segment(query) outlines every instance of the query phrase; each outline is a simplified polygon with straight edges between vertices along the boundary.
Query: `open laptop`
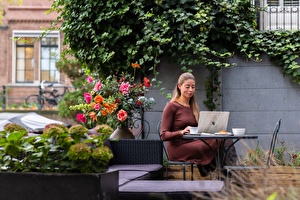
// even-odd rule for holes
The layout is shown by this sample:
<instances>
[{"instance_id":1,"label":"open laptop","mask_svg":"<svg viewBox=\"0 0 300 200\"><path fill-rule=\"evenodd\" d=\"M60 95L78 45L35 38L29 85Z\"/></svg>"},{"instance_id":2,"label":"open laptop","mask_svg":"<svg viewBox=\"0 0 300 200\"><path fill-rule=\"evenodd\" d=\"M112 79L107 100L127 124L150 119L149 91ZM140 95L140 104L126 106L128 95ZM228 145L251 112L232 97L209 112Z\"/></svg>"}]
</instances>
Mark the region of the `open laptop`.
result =
<instances>
[{"instance_id":1,"label":"open laptop","mask_svg":"<svg viewBox=\"0 0 300 200\"><path fill-rule=\"evenodd\" d=\"M198 125L198 133L217 133L222 130L224 130L226 131L228 123L229 117L230 112L224 111L201 111L200 114Z\"/></svg>"}]
</instances>

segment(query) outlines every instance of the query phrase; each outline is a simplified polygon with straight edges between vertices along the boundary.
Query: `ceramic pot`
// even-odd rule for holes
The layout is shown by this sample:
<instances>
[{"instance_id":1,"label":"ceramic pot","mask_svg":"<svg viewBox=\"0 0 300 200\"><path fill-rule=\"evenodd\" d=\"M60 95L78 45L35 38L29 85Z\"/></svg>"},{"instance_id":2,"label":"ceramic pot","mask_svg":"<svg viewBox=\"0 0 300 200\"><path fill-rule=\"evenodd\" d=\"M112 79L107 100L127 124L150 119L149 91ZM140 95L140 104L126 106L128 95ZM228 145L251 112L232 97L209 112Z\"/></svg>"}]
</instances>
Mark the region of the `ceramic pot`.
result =
<instances>
[{"instance_id":1,"label":"ceramic pot","mask_svg":"<svg viewBox=\"0 0 300 200\"><path fill-rule=\"evenodd\" d=\"M126 139L135 139L134 135L133 134L129 129L128 127L123 126L118 128L111 134L110 138Z\"/></svg>"}]
</instances>

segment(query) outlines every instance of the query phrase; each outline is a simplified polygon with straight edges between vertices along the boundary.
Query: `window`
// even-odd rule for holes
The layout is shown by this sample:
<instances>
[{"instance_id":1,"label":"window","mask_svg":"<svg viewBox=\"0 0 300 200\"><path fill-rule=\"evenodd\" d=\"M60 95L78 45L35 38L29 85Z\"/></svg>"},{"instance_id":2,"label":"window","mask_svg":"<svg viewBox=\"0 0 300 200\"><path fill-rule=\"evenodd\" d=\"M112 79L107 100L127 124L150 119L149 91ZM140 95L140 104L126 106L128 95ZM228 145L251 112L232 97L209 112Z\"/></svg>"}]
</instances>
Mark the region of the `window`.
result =
<instances>
[{"instance_id":1,"label":"window","mask_svg":"<svg viewBox=\"0 0 300 200\"><path fill-rule=\"evenodd\" d=\"M268 7L269 6L299 6L299 0L267 0Z\"/></svg>"},{"instance_id":2,"label":"window","mask_svg":"<svg viewBox=\"0 0 300 200\"><path fill-rule=\"evenodd\" d=\"M56 62L59 57L59 46L60 42L59 33L57 31L49 33L45 36L41 38L43 31L13 31L13 71L12 76L13 83L39 83L43 80L50 82L59 82L60 74L56 67Z\"/></svg>"},{"instance_id":3,"label":"window","mask_svg":"<svg viewBox=\"0 0 300 200\"><path fill-rule=\"evenodd\" d=\"M56 67L55 63L58 57L58 38L51 38L47 37L49 38L43 38L41 41L41 80L46 80L52 82L58 82L59 78L59 72L56 68Z\"/></svg>"},{"instance_id":4,"label":"window","mask_svg":"<svg viewBox=\"0 0 300 200\"><path fill-rule=\"evenodd\" d=\"M261 7L266 7L266 10L260 13L260 29L263 30L274 30L278 29L293 30L300 30L300 0L260 0L260 3Z\"/></svg>"},{"instance_id":5,"label":"window","mask_svg":"<svg viewBox=\"0 0 300 200\"><path fill-rule=\"evenodd\" d=\"M34 75L33 77L34 71L34 47L33 43L30 38L24 38L24 40L18 40L16 43L16 82L33 82L34 80Z\"/></svg>"}]
</instances>

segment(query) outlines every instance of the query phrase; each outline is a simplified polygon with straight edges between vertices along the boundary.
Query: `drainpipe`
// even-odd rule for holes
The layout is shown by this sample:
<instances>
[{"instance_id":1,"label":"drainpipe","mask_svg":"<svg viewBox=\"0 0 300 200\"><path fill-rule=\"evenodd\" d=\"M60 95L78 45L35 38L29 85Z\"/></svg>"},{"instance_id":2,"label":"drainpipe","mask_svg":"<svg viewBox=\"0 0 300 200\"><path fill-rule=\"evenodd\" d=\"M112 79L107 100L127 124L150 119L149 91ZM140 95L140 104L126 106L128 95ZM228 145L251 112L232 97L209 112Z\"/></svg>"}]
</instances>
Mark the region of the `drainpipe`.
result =
<instances>
[{"instance_id":1,"label":"drainpipe","mask_svg":"<svg viewBox=\"0 0 300 200\"><path fill-rule=\"evenodd\" d=\"M2 110L6 110L6 87L7 86L3 85L3 89L2 102Z\"/></svg>"}]
</instances>

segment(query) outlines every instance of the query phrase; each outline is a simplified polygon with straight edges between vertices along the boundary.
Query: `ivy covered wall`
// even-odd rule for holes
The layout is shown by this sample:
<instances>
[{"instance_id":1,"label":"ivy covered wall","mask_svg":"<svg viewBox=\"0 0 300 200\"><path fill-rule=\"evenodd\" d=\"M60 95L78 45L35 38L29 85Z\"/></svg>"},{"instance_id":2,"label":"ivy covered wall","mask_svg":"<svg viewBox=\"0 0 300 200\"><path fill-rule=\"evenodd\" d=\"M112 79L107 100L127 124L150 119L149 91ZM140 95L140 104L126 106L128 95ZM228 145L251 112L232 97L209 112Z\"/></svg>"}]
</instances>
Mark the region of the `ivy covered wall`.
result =
<instances>
[{"instance_id":1,"label":"ivy covered wall","mask_svg":"<svg viewBox=\"0 0 300 200\"><path fill-rule=\"evenodd\" d=\"M226 68L222 69L219 74L219 78L221 82L220 89L221 94L219 110L230 111L230 115L228 127L228 132L234 127L246 127L246 134L254 134L259 136L258 140L251 140L237 143L237 147L241 154L245 148L244 143L254 148L257 143L266 149L269 148L271 133L277 121L282 118L281 128L278 137L280 141L284 141L290 147L300 150L299 139L300 141L300 85L291 81L291 77L282 75L282 69L271 61L264 54L262 62L249 61L240 56L234 56L231 61L238 63L236 67ZM150 138L159 139L156 130L156 125L161 119L161 115L165 104L170 100L166 98L166 94L160 94L157 88L151 88L149 95L155 98L157 103L155 107L150 111L146 113L145 119L150 122L151 130ZM169 59L164 58L158 69L160 73L159 78L163 80L163 85L166 93L172 92L176 83L177 79L181 72L173 62ZM197 79L196 86L196 96L201 110L210 110L202 103L206 99L205 80L210 77L210 72L203 66L194 66L193 73Z\"/></svg>"}]
</instances>

